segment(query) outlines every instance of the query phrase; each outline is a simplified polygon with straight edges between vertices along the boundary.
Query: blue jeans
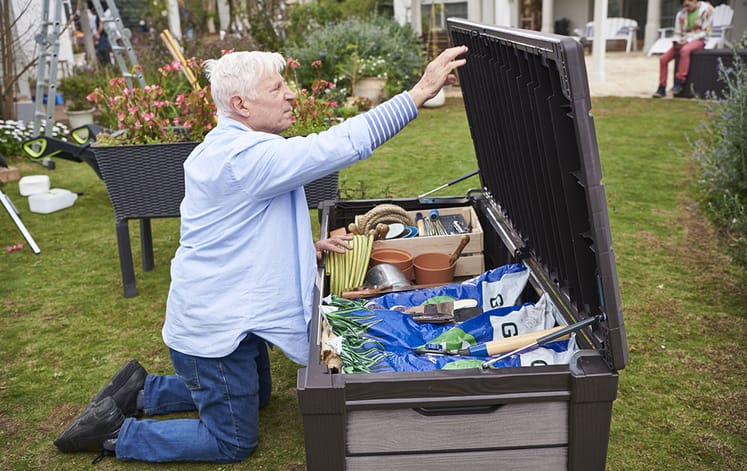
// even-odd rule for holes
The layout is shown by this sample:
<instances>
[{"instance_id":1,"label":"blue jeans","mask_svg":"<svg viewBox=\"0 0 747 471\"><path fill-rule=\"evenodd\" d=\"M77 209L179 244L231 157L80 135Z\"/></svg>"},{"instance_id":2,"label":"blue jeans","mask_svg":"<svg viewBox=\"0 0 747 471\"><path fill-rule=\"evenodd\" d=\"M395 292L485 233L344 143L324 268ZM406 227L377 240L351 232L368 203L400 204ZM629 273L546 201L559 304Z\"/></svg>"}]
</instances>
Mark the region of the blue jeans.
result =
<instances>
[{"instance_id":1,"label":"blue jeans","mask_svg":"<svg viewBox=\"0 0 747 471\"><path fill-rule=\"evenodd\" d=\"M259 433L259 409L268 403L271 391L271 379L269 357L265 341L250 333L233 353L223 358L206 358L190 356L171 350L171 360L177 376L165 376L147 375L144 387L144 415L154 415L197 410L200 419L155 420L127 418L118 435L115 452L118 460L128 461L132 460L154 462L183 461L198 461L218 463L227 463L240 461L248 457L257 445Z\"/></svg>"}]
</instances>

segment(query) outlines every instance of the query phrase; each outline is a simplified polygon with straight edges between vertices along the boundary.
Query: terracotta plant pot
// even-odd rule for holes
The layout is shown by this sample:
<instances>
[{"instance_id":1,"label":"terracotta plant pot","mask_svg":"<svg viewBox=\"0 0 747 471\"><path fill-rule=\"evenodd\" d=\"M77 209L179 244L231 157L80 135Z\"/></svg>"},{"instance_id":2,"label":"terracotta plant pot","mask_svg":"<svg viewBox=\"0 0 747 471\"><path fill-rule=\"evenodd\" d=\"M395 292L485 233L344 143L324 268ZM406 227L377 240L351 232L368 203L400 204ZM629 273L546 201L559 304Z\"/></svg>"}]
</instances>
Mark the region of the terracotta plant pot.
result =
<instances>
[{"instance_id":1,"label":"terracotta plant pot","mask_svg":"<svg viewBox=\"0 0 747 471\"><path fill-rule=\"evenodd\" d=\"M406 278L412 280L414 275L413 268L413 256L409 251L395 248L380 248L372 251L370 259L370 266L373 266L384 263L390 264L395 266L402 271Z\"/></svg>"},{"instance_id":2,"label":"terracotta plant pot","mask_svg":"<svg viewBox=\"0 0 747 471\"><path fill-rule=\"evenodd\" d=\"M424 253L414 257L413 262L415 273L415 280L418 285L422 284L449 283L453 280L456 263L449 265L450 254L442 253Z\"/></svg>"}]
</instances>

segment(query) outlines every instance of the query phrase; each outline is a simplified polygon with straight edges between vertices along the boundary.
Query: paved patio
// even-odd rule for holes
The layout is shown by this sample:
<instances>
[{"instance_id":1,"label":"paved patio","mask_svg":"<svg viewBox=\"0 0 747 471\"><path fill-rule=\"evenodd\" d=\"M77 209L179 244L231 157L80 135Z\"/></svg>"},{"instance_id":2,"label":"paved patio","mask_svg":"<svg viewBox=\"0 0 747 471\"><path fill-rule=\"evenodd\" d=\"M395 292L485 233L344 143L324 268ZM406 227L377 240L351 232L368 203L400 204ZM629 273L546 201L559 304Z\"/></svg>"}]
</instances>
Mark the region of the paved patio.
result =
<instances>
[{"instance_id":1,"label":"paved patio","mask_svg":"<svg viewBox=\"0 0 747 471\"><path fill-rule=\"evenodd\" d=\"M607 52L605 59L605 81L595 83L594 78L591 54L586 54L586 60L587 74L589 78L590 91L592 96L612 96L651 97L657 86L658 78L659 56L646 56L642 51L628 53L622 52ZM668 88L671 88L673 72L673 64L670 63L670 71Z\"/></svg>"}]
</instances>

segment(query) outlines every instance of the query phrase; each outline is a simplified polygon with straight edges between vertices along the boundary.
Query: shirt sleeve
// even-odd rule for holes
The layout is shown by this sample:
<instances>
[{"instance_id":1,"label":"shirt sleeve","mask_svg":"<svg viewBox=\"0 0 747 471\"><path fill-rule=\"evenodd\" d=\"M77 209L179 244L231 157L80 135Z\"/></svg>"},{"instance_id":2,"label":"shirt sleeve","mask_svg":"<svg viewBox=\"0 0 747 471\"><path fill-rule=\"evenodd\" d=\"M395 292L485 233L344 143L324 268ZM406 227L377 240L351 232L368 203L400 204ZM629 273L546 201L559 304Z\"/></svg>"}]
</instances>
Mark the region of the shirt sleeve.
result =
<instances>
[{"instance_id":1,"label":"shirt sleeve","mask_svg":"<svg viewBox=\"0 0 747 471\"><path fill-rule=\"evenodd\" d=\"M682 38L684 34L684 27L686 24L687 19L687 15L684 9L679 11L676 15L674 25L674 35L676 39Z\"/></svg>"},{"instance_id":2,"label":"shirt sleeve","mask_svg":"<svg viewBox=\"0 0 747 471\"><path fill-rule=\"evenodd\" d=\"M403 92L373 109L364 115L372 142L374 148L378 147L392 137L402 129L417 116L418 112L417 108L407 92Z\"/></svg>"},{"instance_id":3,"label":"shirt sleeve","mask_svg":"<svg viewBox=\"0 0 747 471\"><path fill-rule=\"evenodd\" d=\"M693 35L693 39L705 39L710 35L712 28L712 17L713 9L710 5L700 13L698 20L700 28L696 29Z\"/></svg>"}]
</instances>

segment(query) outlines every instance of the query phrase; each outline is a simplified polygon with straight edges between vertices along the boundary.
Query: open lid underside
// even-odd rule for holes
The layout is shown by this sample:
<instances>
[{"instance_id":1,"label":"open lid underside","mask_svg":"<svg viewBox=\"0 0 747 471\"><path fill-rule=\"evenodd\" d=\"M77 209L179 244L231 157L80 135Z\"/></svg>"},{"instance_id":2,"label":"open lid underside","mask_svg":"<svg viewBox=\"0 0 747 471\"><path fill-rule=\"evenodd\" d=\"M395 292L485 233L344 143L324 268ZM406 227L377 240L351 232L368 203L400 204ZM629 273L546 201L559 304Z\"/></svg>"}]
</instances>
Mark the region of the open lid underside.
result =
<instances>
[{"instance_id":1,"label":"open lid underside","mask_svg":"<svg viewBox=\"0 0 747 471\"><path fill-rule=\"evenodd\" d=\"M510 28L481 25L452 17L448 22L452 45L468 45L467 64L459 69L460 84L483 185L519 240L513 242L520 250L530 252L548 278L575 308L582 319L604 312L608 318L593 330L609 364L615 369L623 369L628 356L605 195L593 120L590 114L591 105L582 46L572 38Z\"/></svg>"}]
</instances>

